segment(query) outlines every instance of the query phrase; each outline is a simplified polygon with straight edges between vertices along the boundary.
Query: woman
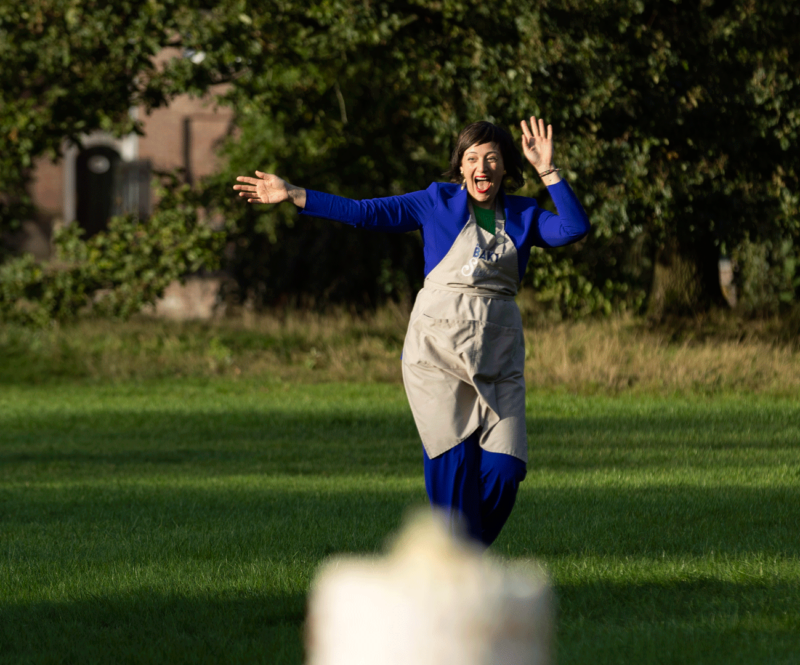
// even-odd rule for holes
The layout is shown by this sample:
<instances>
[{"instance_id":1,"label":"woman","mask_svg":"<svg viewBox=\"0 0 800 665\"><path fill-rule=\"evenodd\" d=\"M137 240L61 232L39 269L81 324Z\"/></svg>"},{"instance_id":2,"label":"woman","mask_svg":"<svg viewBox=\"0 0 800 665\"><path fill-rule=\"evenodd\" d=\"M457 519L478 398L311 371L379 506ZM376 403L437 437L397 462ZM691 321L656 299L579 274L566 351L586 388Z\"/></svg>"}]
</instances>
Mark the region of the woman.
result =
<instances>
[{"instance_id":1,"label":"woman","mask_svg":"<svg viewBox=\"0 0 800 665\"><path fill-rule=\"evenodd\" d=\"M303 214L345 222L356 227L397 232L420 230L424 241L425 282L412 311L402 356L403 377L407 395L423 444L426 489L432 505L444 510L453 525L463 520L470 535L487 547L495 540L512 511L519 484L526 476L527 446L525 419L524 346L521 318L514 299L533 246L554 247L576 242L589 232L589 219L569 186L561 180L553 163L552 127L534 116L521 122L523 153L547 186L559 212L558 216L539 207L534 199L505 195L503 183L511 192L523 184L523 160L508 132L488 122L473 123L460 132L447 175L452 183L433 183L425 190L399 196L358 201L298 188L273 175L256 172L256 177L238 177L234 188L250 203L293 202Z\"/></svg>"}]
</instances>

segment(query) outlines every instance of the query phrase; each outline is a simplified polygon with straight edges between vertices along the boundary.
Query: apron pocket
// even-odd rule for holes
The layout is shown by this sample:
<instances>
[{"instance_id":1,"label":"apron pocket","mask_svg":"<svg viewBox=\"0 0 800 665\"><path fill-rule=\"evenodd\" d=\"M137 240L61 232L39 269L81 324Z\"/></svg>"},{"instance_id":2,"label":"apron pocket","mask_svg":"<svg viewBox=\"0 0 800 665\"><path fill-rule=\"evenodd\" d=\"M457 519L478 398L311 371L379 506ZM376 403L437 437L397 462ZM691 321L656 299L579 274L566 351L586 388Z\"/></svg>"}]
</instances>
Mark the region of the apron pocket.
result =
<instances>
[{"instance_id":1,"label":"apron pocket","mask_svg":"<svg viewBox=\"0 0 800 665\"><path fill-rule=\"evenodd\" d=\"M524 359L523 338L521 329L499 326L490 322L482 323L476 323L481 329L474 339L471 373L476 381L492 383L508 377L523 370L519 359Z\"/></svg>"},{"instance_id":2,"label":"apron pocket","mask_svg":"<svg viewBox=\"0 0 800 665\"><path fill-rule=\"evenodd\" d=\"M422 314L411 323L406 339L403 354L403 361L412 365L416 364L463 372L468 376L484 382L494 382L522 370L516 367L522 346L522 330L479 321L438 319Z\"/></svg>"},{"instance_id":3,"label":"apron pocket","mask_svg":"<svg viewBox=\"0 0 800 665\"><path fill-rule=\"evenodd\" d=\"M403 359L405 363L429 366L444 369L465 371L469 367L472 348L471 340L475 336L465 325L471 322L453 321L433 318L423 313L413 321L408 330L403 353Z\"/></svg>"}]
</instances>

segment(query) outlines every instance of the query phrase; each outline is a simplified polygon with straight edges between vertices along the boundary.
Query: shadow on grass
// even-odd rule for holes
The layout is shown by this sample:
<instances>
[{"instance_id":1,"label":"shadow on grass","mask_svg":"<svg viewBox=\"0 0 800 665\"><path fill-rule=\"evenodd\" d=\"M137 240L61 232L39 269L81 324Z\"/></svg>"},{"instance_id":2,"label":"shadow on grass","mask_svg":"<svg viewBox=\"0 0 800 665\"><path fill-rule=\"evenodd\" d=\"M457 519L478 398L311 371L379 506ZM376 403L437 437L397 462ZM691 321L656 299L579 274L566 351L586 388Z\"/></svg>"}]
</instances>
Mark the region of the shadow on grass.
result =
<instances>
[{"instance_id":1,"label":"shadow on grass","mask_svg":"<svg viewBox=\"0 0 800 665\"><path fill-rule=\"evenodd\" d=\"M29 605L0 605L0 663L121 663L125 662L172 663L231 663L300 664L303 659L302 633L306 598L301 594L274 596L262 594L255 590L244 597L209 596L201 597L164 596L142 590L126 595L98 596L74 601L33 603Z\"/></svg>"},{"instance_id":2,"label":"shadow on grass","mask_svg":"<svg viewBox=\"0 0 800 665\"><path fill-rule=\"evenodd\" d=\"M751 665L755 663L795 663L800 649L800 618L796 600L800 595L800 585L780 583L735 583L708 579L655 584L596 583L580 586L557 586L559 600L558 663L606 665L640 665L648 663Z\"/></svg>"},{"instance_id":3,"label":"shadow on grass","mask_svg":"<svg viewBox=\"0 0 800 665\"><path fill-rule=\"evenodd\" d=\"M608 487L571 487L543 488L527 481L523 485L509 526L516 525L522 538L514 537L514 555L557 556L576 554L626 557L673 555L706 556L710 554L757 554L791 557L800 557L800 541L797 537L796 525L800 523L800 487L750 488L733 485L702 487L694 486L651 485L645 488Z\"/></svg>"},{"instance_id":4,"label":"shadow on grass","mask_svg":"<svg viewBox=\"0 0 800 665\"><path fill-rule=\"evenodd\" d=\"M800 584L770 581L756 582L732 582L700 577L692 580L633 584L610 582L595 582L585 585L559 584L559 602L565 613L573 617L610 624L626 625L633 621L678 623L699 620L712 622L713 618L740 619L747 617L772 616L778 619L774 627L777 631L800 628L797 600L800 595ZM794 636L800 645L800 632Z\"/></svg>"},{"instance_id":5,"label":"shadow on grass","mask_svg":"<svg viewBox=\"0 0 800 665\"><path fill-rule=\"evenodd\" d=\"M74 601L0 605L0 662L27 663L47 662L258 663L298 665L304 660L302 642L305 599L302 594L270 595L253 592L238 597L214 596L184 597L176 595L166 596L142 590L126 595L97 596ZM798 586L783 584L731 583L703 579L661 584L598 584L559 587L558 661L563 664L727 663L793 663L800 645L800 620L797 611Z\"/></svg>"}]
</instances>

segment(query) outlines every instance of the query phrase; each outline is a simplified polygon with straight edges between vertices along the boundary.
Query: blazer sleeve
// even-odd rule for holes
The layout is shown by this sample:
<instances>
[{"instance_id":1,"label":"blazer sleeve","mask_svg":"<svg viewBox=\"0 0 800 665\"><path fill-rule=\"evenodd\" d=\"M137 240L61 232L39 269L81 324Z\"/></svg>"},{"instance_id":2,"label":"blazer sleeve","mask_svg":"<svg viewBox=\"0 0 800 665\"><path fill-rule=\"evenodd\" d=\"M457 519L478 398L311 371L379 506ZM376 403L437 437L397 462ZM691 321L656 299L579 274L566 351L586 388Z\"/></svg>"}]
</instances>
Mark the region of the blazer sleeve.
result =
<instances>
[{"instance_id":1,"label":"blazer sleeve","mask_svg":"<svg viewBox=\"0 0 800 665\"><path fill-rule=\"evenodd\" d=\"M548 187L548 191L555 204L558 214L539 208L535 226L542 243L536 242L532 244L548 247L560 247L577 241L587 235L591 226L588 216L568 183L562 180L558 183Z\"/></svg>"},{"instance_id":2,"label":"blazer sleeve","mask_svg":"<svg viewBox=\"0 0 800 665\"><path fill-rule=\"evenodd\" d=\"M428 189L397 196L360 200L356 200L306 189L306 204L299 214L338 221L359 228L388 232L407 232L421 229L425 219L429 219L436 207L437 198L435 182Z\"/></svg>"}]
</instances>

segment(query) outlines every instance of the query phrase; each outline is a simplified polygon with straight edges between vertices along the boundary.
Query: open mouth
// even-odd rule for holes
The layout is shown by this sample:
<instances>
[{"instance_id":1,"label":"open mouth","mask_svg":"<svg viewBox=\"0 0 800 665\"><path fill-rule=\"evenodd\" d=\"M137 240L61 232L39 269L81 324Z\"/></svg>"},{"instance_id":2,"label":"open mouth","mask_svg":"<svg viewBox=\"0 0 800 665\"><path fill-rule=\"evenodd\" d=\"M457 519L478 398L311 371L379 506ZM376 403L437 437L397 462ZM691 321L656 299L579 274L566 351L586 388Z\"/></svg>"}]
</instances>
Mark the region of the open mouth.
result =
<instances>
[{"instance_id":1,"label":"open mouth","mask_svg":"<svg viewBox=\"0 0 800 665\"><path fill-rule=\"evenodd\" d=\"M492 183L488 176L476 176L475 181L476 193L483 194L488 192L491 187Z\"/></svg>"}]
</instances>

